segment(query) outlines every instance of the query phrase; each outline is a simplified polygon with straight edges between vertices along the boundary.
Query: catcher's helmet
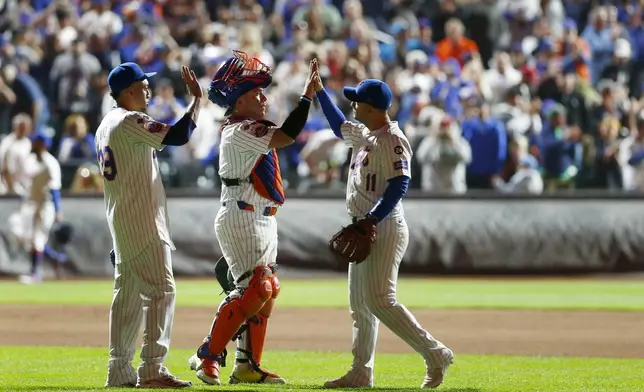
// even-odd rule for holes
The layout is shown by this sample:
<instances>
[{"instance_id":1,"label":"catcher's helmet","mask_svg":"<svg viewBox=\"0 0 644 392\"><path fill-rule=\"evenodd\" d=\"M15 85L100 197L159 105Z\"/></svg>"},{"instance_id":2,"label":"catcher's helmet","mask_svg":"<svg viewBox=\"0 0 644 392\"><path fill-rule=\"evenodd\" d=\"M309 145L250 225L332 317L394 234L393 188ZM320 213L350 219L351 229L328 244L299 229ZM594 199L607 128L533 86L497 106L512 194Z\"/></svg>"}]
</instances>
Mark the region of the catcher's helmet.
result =
<instances>
[{"instance_id":1,"label":"catcher's helmet","mask_svg":"<svg viewBox=\"0 0 644 392\"><path fill-rule=\"evenodd\" d=\"M62 222L56 224L53 229L53 237L56 242L61 245L65 245L69 243L73 236L74 231L72 225L66 222Z\"/></svg>"},{"instance_id":2,"label":"catcher's helmet","mask_svg":"<svg viewBox=\"0 0 644 392\"><path fill-rule=\"evenodd\" d=\"M272 81L272 70L258 59L250 56L243 52L233 50L234 56L225 61L215 74L210 84L208 91L208 96L209 100L221 107L228 108L232 108L239 97L245 93L255 88L260 87L264 88L270 85Z\"/></svg>"}]
</instances>

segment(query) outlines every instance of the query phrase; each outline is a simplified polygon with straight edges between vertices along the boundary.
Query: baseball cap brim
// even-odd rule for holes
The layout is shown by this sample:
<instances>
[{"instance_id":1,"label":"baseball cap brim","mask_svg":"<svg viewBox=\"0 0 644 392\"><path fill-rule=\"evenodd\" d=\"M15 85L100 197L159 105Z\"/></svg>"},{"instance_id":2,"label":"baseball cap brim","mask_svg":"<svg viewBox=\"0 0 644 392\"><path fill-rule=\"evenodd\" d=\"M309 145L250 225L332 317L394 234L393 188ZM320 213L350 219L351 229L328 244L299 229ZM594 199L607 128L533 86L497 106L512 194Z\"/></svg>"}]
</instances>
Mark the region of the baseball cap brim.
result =
<instances>
[{"instance_id":1,"label":"baseball cap brim","mask_svg":"<svg viewBox=\"0 0 644 392\"><path fill-rule=\"evenodd\" d=\"M145 75L146 79L156 75L158 73L156 72L148 72L150 73L145 73Z\"/></svg>"},{"instance_id":2,"label":"baseball cap brim","mask_svg":"<svg viewBox=\"0 0 644 392\"><path fill-rule=\"evenodd\" d=\"M343 95L349 100L353 102L359 102L363 101L360 98L356 87L348 87L348 86L343 88Z\"/></svg>"}]
</instances>

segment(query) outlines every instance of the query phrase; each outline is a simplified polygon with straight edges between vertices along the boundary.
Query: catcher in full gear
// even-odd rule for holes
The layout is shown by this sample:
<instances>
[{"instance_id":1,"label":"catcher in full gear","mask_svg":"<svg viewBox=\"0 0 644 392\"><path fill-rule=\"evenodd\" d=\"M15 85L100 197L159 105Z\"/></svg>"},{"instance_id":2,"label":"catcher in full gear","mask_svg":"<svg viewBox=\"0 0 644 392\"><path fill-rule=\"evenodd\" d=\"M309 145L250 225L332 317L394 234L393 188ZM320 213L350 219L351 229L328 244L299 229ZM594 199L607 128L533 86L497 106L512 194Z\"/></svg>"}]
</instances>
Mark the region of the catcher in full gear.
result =
<instances>
[{"instance_id":1,"label":"catcher in full gear","mask_svg":"<svg viewBox=\"0 0 644 392\"><path fill-rule=\"evenodd\" d=\"M312 81L317 72L317 63L311 62L308 79L302 97L280 127L266 119L267 99L263 90L272 83L272 70L258 59L239 51L233 51L233 56L227 59L215 73L208 90L208 98L217 105L227 109L219 145L220 167L218 172L223 184L220 200L221 206L214 221L215 231L224 259L217 264L223 270L224 260L234 280L234 287L228 286L228 278L224 283L225 291L232 289L219 306L208 336L189 361L198 378L207 384L220 385L220 367L226 366L226 346L231 340L238 340L234 366L229 383L286 383L283 378L260 367L268 323L280 291L276 268L277 246L277 223L275 216L285 201L277 149L292 144L305 126L314 93Z\"/></svg>"}]
</instances>

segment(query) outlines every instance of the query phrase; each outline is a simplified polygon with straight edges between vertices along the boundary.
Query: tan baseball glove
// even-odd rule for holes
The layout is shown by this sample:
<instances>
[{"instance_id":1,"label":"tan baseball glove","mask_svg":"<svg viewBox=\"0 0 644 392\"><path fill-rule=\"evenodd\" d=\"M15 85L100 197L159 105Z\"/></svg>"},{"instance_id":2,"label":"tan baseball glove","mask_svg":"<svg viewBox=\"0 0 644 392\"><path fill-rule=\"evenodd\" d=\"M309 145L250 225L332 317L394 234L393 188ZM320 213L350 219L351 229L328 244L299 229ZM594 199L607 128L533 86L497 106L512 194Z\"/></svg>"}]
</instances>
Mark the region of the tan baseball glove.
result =
<instances>
[{"instance_id":1,"label":"tan baseball glove","mask_svg":"<svg viewBox=\"0 0 644 392\"><path fill-rule=\"evenodd\" d=\"M372 248L375 243L377 235L376 227L374 221L365 217L339 230L332 238L329 243L330 250L344 260L350 262L354 262L358 264L365 260L370 254Z\"/></svg>"}]
</instances>

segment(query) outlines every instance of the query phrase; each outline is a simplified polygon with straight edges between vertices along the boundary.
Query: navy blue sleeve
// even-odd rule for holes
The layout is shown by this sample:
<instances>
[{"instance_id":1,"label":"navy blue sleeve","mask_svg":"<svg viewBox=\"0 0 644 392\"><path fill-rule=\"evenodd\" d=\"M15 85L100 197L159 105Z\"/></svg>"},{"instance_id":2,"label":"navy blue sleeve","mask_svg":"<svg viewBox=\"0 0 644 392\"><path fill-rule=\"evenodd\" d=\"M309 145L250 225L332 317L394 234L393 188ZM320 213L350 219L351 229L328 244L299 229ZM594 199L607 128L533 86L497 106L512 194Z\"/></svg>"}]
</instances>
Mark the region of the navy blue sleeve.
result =
<instances>
[{"instance_id":1,"label":"navy blue sleeve","mask_svg":"<svg viewBox=\"0 0 644 392\"><path fill-rule=\"evenodd\" d=\"M629 165L636 165L643 161L644 159L644 150L640 150L632 155L628 162Z\"/></svg>"},{"instance_id":2,"label":"navy blue sleeve","mask_svg":"<svg viewBox=\"0 0 644 392\"><path fill-rule=\"evenodd\" d=\"M324 88L318 92L316 94L324 114L331 128L337 137L341 139L344 139L341 133L341 126L346 120L346 118L339 108L332 102L331 98L328 94Z\"/></svg>"},{"instance_id":3,"label":"navy blue sleeve","mask_svg":"<svg viewBox=\"0 0 644 392\"><path fill-rule=\"evenodd\" d=\"M375 218L378 223L385 219L393 210L400 200L401 200L408 190L410 178L406 176L400 176L390 179L384 193L374 207L369 213L369 214Z\"/></svg>"},{"instance_id":4,"label":"navy blue sleeve","mask_svg":"<svg viewBox=\"0 0 644 392\"><path fill-rule=\"evenodd\" d=\"M196 127L196 125L192 119L192 113L186 113L178 122L171 126L162 142L165 146L178 146L185 145L189 140L193 132Z\"/></svg>"},{"instance_id":5,"label":"navy blue sleeve","mask_svg":"<svg viewBox=\"0 0 644 392\"><path fill-rule=\"evenodd\" d=\"M61 196L60 190L56 189L55 190L51 190L50 192L52 196L52 200L55 208L55 212L57 213L61 211Z\"/></svg>"}]
</instances>

